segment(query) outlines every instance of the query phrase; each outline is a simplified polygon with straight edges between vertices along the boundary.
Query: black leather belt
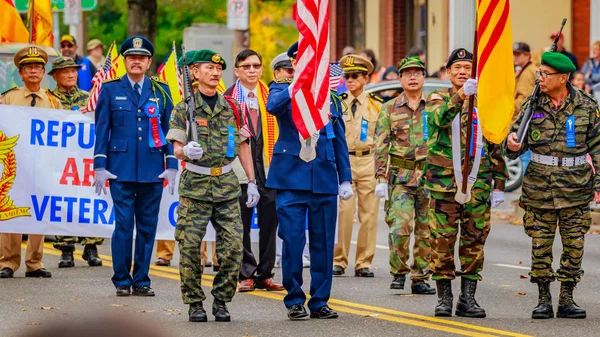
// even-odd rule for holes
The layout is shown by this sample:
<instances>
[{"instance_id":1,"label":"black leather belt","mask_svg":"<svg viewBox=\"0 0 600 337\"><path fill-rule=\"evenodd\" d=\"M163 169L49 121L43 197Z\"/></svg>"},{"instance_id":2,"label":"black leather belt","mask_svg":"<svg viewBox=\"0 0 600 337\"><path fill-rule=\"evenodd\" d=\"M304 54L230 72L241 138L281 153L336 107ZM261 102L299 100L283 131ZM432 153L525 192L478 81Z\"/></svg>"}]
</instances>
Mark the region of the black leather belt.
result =
<instances>
[{"instance_id":1,"label":"black leather belt","mask_svg":"<svg viewBox=\"0 0 600 337\"><path fill-rule=\"evenodd\" d=\"M368 155L375 151L372 151L370 148L369 150L363 151L353 151L349 152L349 155L360 157Z\"/></svg>"}]
</instances>

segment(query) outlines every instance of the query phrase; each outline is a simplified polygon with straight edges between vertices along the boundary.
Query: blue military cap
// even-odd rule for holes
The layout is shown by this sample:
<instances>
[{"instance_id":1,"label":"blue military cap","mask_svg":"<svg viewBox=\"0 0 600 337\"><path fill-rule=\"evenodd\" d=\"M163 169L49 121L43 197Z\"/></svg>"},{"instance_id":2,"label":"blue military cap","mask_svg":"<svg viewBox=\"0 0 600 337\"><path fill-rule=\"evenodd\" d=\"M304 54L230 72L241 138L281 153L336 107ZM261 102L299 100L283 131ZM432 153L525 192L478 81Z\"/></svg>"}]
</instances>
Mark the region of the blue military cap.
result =
<instances>
[{"instance_id":1,"label":"blue military cap","mask_svg":"<svg viewBox=\"0 0 600 337\"><path fill-rule=\"evenodd\" d=\"M120 50L120 54L124 56L131 55L144 55L150 57L152 57L154 53L154 47L152 43L146 38L142 36L132 36L122 43Z\"/></svg>"},{"instance_id":2,"label":"blue military cap","mask_svg":"<svg viewBox=\"0 0 600 337\"><path fill-rule=\"evenodd\" d=\"M287 56L292 59L296 59L296 57L298 50L298 42L296 42L288 49L287 54Z\"/></svg>"}]
</instances>

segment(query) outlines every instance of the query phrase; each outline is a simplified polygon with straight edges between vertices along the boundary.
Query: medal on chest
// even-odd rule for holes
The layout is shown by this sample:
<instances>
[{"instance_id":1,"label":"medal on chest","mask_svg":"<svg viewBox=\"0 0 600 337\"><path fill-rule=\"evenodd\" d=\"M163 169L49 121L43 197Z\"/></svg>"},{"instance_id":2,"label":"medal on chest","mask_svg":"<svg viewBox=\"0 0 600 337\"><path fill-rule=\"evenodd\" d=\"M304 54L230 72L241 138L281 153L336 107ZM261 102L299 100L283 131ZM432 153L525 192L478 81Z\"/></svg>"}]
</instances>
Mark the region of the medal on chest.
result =
<instances>
[{"instance_id":1,"label":"medal on chest","mask_svg":"<svg viewBox=\"0 0 600 337\"><path fill-rule=\"evenodd\" d=\"M148 137L149 141L149 146L157 148L161 147L167 144L165 136L161 127L159 107L155 102L148 102L144 107L144 111L145 115L149 118L149 133Z\"/></svg>"}]
</instances>

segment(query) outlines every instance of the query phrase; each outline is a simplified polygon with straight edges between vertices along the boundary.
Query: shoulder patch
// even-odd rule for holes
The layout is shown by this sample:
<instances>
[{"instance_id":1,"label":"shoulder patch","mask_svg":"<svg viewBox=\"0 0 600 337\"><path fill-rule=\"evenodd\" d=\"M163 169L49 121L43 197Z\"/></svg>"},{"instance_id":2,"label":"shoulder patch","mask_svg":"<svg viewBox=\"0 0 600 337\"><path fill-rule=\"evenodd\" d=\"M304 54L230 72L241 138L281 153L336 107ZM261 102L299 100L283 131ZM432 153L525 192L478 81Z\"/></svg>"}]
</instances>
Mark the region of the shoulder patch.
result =
<instances>
[{"instance_id":1,"label":"shoulder patch","mask_svg":"<svg viewBox=\"0 0 600 337\"><path fill-rule=\"evenodd\" d=\"M151 79L152 81L163 84L168 86L169 85L168 82L165 81L156 76L152 76Z\"/></svg>"},{"instance_id":2,"label":"shoulder patch","mask_svg":"<svg viewBox=\"0 0 600 337\"><path fill-rule=\"evenodd\" d=\"M114 81L120 80L120 77L114 77L116 78L108 79L103 81L103 85L105 83L115 82Z\"/></svg>"},{"instance_id":3,"label":"shoulder patch","mask_svg":"<svg viewBox=\"0 0 600 337\"><path fill-rule=\"evenodd\" d=\"M343 100L344 98L344 100L348 98L348 93L344 92L346 93L341 93L343 94L339 95Z\"/></svg>"},{"instance_id":4,"label":"shoulder patch","mask_svg":"<svg viewBox=\"0 0 600 337\"><path fill-rule=\"evenodd\" d=\"M6 96L4 95L16 89L18 88L16 87L14 87L10 89L5 91L6 92L1 93L0 96Z\"/></svg>"},{"instance_id":5,"label":"shoulder patch","mask_svg":"<svg viewBox=\"0 0 600 337\"><path fill-rule=\"evenodd\" d=\"M372 93L369 93L369 97L381 103L384 103L384 100L379 96Z\"/></svg>"}]
</instances>

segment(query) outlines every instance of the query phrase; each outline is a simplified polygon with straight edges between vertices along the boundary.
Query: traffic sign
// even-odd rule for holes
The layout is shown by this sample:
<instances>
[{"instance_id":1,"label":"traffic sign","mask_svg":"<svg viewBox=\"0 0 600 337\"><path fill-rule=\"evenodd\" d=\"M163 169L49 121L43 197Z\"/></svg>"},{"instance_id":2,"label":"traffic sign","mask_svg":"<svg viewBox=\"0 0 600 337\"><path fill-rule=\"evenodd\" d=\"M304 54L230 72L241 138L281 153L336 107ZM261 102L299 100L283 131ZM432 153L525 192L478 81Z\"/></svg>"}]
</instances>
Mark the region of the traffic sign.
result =
<instances>
[{"instance_id":1,"label":"traffic sign","mask_svg":"<svg viewBox=\"0 0 600 337\"><path fill-rule=\"evenodd\" d=\"M97 9L97 0L81 0L81 7L83 11L89 11ZM29 5L29 0L15 0L15 6L19 12L27 12ZM53 11L63 11L65 6L65 0L51 0Z\"/></svg>"}]
</instances>

